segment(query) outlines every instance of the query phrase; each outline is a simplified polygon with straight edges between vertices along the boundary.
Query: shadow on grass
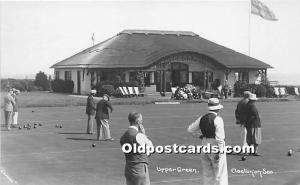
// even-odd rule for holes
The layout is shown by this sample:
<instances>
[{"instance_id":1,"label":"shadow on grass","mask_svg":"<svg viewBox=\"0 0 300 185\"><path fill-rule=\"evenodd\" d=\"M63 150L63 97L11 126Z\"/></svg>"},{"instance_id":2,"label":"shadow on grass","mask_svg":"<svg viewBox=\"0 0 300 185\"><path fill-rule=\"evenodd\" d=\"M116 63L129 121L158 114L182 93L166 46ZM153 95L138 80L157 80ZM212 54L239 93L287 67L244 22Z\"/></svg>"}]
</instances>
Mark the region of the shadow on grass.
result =
<instances>
[{"instance_id":1,"label":"shadow on grass","mask_svg":"<svg viewBox=\"0 0 300 185\"><path fill-rule=\"evenodd\" d=\"M58 134L88 134L85 132L58 132Z\"/></svg>"},{"instance_id":2,"label":"shadow on grass","mask_svg":"<svg viewBox=\"0 0 300 185\"><path fill-rule=\"evenodd\" d=\"M90 138L67 138L65 139L76 140L89 141L98 141L96 139Z\"/></svg>"}]
</instances>

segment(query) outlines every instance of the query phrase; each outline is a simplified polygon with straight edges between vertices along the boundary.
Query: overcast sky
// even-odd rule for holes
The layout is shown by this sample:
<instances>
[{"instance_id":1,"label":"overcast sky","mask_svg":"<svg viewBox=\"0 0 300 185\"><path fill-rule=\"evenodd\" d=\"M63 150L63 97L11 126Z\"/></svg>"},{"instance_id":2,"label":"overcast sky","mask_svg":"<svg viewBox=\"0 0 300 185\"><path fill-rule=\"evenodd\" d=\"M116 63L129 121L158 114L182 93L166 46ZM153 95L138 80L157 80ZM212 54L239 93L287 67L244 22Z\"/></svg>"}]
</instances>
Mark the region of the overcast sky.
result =
<instances>
[{"instance_id":1,"label":"overcast sky","mask_svg":"<svg viewBox=\"0 0 300 185\"><path fill-rule=\"evenodd\" d=\"M249 23L250 0L243 0L187 1L151 1L135 1L61 2L1 2L1 23L1 74L5 76L9 74L34 74L41 70L49 74L53 74L53 69L49 69L50 66L92 45L91 37L94 32L96 44L115 35L125 29L144 29L186 31L192 31L207 39L245 54L249 55L249 37L250 41L250 55L273 66L269 71L271 77L280 74L294 75L294 82L300 84L300 52L299 48L300 38L300 0L260 0L274 12L279 21L268 21L251 14Z\"/></svg>"}]
</instances>

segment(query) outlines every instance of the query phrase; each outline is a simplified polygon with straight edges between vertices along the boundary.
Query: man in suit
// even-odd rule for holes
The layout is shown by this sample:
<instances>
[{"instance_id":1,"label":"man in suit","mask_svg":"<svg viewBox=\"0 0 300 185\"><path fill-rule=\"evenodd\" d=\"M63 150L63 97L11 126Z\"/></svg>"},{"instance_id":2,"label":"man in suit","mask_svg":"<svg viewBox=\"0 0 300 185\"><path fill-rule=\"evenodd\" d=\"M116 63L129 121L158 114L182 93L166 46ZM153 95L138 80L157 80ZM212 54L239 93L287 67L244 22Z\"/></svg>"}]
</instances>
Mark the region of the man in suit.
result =
<instances>
[{"instance_id":1,"label":"man in suit","mask_svg":"<svg viewBox=\"0 0 300 185\"><path fill-rule=\"evenodd\" d=\"M247 135L247 131L245 126L247 117L247 104L249 100L249 97L251 93L252 92L246 91L244 93L243 99L238 102L235 112L236 122L236 124L239 124L241 128L241 134L242 142L242 146L247 146L246 135Z\"/></svg>"},{"instance_id":2,"label":"man in suit","mask_svg":"<svg viewBox=\"0 0 300 185\"><path fill-rule=\"evenodd\" d=\"M254 147L254 151L255 153L251 155L258 156L262 156L262 154L258 153L258 145L261 144L262 137L261 134L261 123L258 111L256 107L255 103L258 99L256 96L256 94L251 94L249 98L249 102L247 104L247 115L246 120L247 138L247 142L249 146L253 145Z\"/></svg>"},{"instance_id":3,"label":"man in suit","mask_svg":"<svg viewBox=\"0 0 300 185\"><path fill-rule=\"evenodd\" d=\"M14 108L16 105L15 101L13 97L13 91L10 87L8 90L8 92L4 97L4 112L5 122L5 126L8 132L10 130L12 119L12 115Z\"/></svg>"},{"instance_id":4,"label":"man in suit","mask_svg":"<svg viewBox=\"0 0 300 185\"><path fill-rule=\"evenodd\" d=\"M130 153L124 153L125 155L126 164L125 167L125 171L126 185L150 185L150 182L148 166L148 158L146 154L144 153L132 152L128 152ZM145 129L141 129L142 121L142 115L139 113L135 112L131 112L128 116L128 118L130 125L128 129L122 136L120 140L121 147L125 144L129 144L133 147L135 145L140 146L138 145L153 147L152 143L143 132L139 130L143 130Z\"/></svg>"},{"instance_id":5,"label":"man in suit","mask_svg":"<svg viewBox=\"0 0 300 185\"><path fill-rule=\"evenodd\" d=\"M96 90L91 90L90 94L87 99L86 109L86 113L88 117L87 126L87 134L93 134L94 114L95 116L96 106L94 98L95 93L96 95Z\"/></svg>"},{"instance_id":6,"label":"man in suit","mask_svg":"<svg viewBox=\"0 0 300 185\"><path fill-rule=\"evenodd\" d=\"M95 116L97 124L97 140L115 140L111 136L109 125L108 120L109 122L109 109L111 113L113 110L113 108L110 102L109 101L109 96L105 94L104 96L103 94L103 99L98 102L96 110L96 116Z\"/></svg>"},{"instance_id":7,"label":"man in suit","mask_svg":"<svg viewBox=\"0 0 300 185\"><path fill-rule=\"evenodd\" d=\"M214 146L218 146L219 151L224 151L225 143L225 138L224 123L222 118L218 114L219 110L224 107L218 102L220 101L216 98L210 98L208 101L208 113L204 115L199 117L197 120L190 124L187 130L190 133L196 134L201 133L200 140L201 138L201 145L205 146L208 145ZM205 153L201 155L201 159L203 172L203 185L228 185L228 180L227 161L225 152L218 153Z\"/></svg>"}]
</instances>

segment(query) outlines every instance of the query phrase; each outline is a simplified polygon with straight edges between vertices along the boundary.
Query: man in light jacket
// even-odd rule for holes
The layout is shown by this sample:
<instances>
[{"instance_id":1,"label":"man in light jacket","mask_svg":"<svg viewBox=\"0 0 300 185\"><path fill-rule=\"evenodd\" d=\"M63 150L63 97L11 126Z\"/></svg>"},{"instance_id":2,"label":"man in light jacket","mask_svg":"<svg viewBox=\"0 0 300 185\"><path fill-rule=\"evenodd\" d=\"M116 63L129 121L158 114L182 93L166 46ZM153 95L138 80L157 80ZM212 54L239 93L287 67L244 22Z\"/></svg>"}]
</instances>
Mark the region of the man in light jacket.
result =
<instances>
[{"instance_id":1,"label":"man in light jacket","mask_svg":"<svg viewBox=\"0 0 300 185\"><path fill-rule=\"evenodd\" d=\"M12 119L12 115L14 108L16 104L15 105L15 101L13 97L13 91L10 87L8 90L8 92L4 97L4 112L5 122L5 126L7 130L10 130Z\"/></svg>"}]
</instances>

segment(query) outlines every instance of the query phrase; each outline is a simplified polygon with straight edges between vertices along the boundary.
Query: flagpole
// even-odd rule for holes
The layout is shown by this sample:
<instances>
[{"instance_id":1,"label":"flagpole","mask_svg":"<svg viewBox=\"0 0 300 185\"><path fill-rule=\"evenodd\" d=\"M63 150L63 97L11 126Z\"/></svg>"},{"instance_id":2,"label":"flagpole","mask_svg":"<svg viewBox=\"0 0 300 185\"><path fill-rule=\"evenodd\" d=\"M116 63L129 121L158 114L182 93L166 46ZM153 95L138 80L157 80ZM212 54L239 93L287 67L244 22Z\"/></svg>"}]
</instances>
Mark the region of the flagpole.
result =
<instances>
[{"instance_id":1,"label":"flagpole","mask_svg":"<svg viewBox=\"0 0 300 185\"><path fill-rule=\"evenodd\" d=\"M251 0L249 0L249 8L248 23L248 56L251 56Z\"/></svg>"},{"instance_id":2,"label":"flagpole","mask_svg":"<svg viewBox=\"0 0 300 185\"><path fill-rule=\"evenodd\" d=\"M93 33L91 38L92 40L92 44L94 47L94 33Z\"/></svg>"}]
</instances>

